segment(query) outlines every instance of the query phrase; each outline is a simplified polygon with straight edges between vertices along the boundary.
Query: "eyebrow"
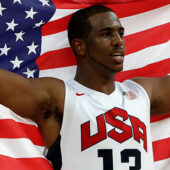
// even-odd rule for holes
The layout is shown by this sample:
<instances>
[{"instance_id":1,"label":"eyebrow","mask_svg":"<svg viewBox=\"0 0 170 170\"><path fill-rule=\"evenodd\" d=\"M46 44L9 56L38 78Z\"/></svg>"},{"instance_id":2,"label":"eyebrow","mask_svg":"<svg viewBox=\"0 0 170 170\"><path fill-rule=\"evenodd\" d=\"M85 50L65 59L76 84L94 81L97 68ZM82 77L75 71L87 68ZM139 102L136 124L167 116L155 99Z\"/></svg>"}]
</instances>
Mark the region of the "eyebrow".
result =
<instances>
[{"instance_id":1,"label":"eyebrow","mask_svg":"<svg viewBox=\"0 0 170 170\"><path fill-rule=\"evenodd\" d=\"M114 30L114 29L110 27L105 27L107 28L104 28L98 31L101 32L106 31L110 31ZM124 27L120 27L119 30L123 30L124 31L125 30Z\"/></svg>"}]
</instances>

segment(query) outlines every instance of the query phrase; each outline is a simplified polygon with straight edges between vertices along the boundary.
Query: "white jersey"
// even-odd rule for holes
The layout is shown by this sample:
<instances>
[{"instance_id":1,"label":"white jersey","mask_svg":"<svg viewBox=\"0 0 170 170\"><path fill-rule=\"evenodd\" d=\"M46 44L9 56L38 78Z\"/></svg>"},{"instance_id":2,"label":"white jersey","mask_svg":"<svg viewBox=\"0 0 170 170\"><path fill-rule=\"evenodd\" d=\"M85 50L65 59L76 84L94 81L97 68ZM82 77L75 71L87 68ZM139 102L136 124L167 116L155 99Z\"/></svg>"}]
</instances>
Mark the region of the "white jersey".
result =
<instances>
[{"instance_id":1,"label":"white jersey","mask_svg":"<svg viewBox=\"0 0 170 170\"><path fill-rule=\"evenodd\" d=\"M150 131L150 102L146 91L138 84L130 80L120 83L116 82L114 92L109 95L90 89L73 80L65 82L66 90L64 112L63 121L60 136L61 134L61 139L60 144L61 150L62 170L140 170L154 170L151 136Z\"/></svg>"}]
</instances>

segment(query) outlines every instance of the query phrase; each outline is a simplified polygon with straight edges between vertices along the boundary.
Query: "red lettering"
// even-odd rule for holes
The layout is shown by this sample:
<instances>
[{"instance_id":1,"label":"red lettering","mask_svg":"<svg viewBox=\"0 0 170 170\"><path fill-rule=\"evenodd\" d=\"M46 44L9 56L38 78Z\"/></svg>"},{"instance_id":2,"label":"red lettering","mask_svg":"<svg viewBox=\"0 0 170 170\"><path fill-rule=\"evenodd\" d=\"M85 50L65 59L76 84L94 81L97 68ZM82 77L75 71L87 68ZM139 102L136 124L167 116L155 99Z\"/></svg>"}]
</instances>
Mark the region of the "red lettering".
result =
<instances>
[{"instance_id":1,"label":"red lettering","mask_svg":"<svg viewBox=\"0 0 170 170\"><path fill-rule=\"evenodd\" d=\"M132 137L132 132L131 127L125 124L125 123L115 118L117 116L119 116L123 118L123 121L127 120L128 118L128 113L124 110L117 108L115 108L111 110L106 113L105 114L106 119L107 123L108 123L113 126L122 130L124 132L120 133L116 132L115 129L115 128L109 132L108 131L108 136L113 139L119 142L120 143L121 143Z\"/></svg>"},{"instance_id":2,"label":"red lettering","mask_svg":"<svg viewBox=\"0 0 170 170\"><path fill-rule=\"evenodd\" d=\"M145 124L138 119L138 118L131 116L129 116L133 127L134 135L134 139L140 143L140 139L142 139L144 144L144 148L147 152L147 139L146 128ZM138 129L141 128L143 132L143 133Z\"/></svg>"},{"instance_id":3,"label":"red lettering","mask_svg":"<svg viewBox=\"0 0 170 170\"><path fill-rule=\"evenodd\" d=\"M115 108L103 114L102 114L97 117L96 116L97 124L97 133L93 135L91 135L90 128L91 130L95 126L95 122L91 122L92 123L90 126L90 122L91 121L86 122L81 125L81 133L82 147L82 151L106 139L108 137L107 136L120 143L122 143L127 140L133 137L132 130L133 129L134 136L134 140L136 140L140 144L142 139L143 141L143 146L146 151L147 151L147 138L146 125L139 119L135 117L128 115L128 113L124 110L117 108ZM114 126L112 130L108 132L106 130L106 122L112 126ZM130 119L132 126L127 125L124 121L128 120L128 118ZM116 129L117 128L123 131L121 132L117 132ZM122 120L120 120L116 118L118 116L122 118Z\"/></svg>"},{"instance_id":4,"label":"red lettering","mask_svg":"<svg viewBox=\"0 0 170 170\"><path fill-rule=\"evenodd\" d=\"M87 122L81 125L82 142L82 151L101 141L107 138L106 129L104 115L102 115L104 114L100 115L96 118L97 120L98 133L92 136L90 136L90 121Z\"/></svg>"}]
</instances>

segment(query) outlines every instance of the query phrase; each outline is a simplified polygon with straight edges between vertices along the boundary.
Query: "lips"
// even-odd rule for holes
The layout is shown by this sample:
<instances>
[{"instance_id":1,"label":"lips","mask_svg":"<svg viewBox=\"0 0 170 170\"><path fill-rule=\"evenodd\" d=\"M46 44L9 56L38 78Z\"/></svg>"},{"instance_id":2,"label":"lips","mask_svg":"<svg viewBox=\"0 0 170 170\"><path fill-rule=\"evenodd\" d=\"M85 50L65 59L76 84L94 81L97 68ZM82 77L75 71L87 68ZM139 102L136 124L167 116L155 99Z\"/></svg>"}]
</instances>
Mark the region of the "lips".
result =
<instances>
[{"instance_id":1,"label":"lips","mask_svg":"<svg viewBox=\"0 0 170 170\"><path fill-rule=\"evenodd\" d=\"M113 53L110 55L112 59L114 62L119 64L123 62L124 60L124 53L120 52L122 53Z\"/></svg>"}]
</instances>

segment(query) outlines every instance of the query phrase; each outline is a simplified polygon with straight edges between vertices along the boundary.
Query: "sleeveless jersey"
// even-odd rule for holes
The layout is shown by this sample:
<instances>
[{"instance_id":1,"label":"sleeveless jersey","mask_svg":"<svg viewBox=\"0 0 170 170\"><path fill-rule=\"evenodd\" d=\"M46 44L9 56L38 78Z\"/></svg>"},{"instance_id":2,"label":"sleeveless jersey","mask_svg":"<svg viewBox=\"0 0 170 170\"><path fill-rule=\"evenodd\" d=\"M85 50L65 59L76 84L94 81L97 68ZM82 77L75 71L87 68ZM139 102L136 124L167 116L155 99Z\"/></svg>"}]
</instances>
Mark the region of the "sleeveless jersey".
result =
<instances>
[{"instance_id":1,"label":"sleeveless jersey","mask_svg":"<svg viewBox=\"0 0 170 170\"><path fill-rule=\"evenodd\" d=\"M115 90L109 95L90 89L73 80L69 80L65 85L66 89L63 121L59 139L55 143L50 149L47 158L51 160L56 170L60 169L63 170L154 170L151 136L150 131L150 103L149 98L145 90L138 84L133 81L129 80L122 83L115 82Z\"/></svg>"}]
</instances>

